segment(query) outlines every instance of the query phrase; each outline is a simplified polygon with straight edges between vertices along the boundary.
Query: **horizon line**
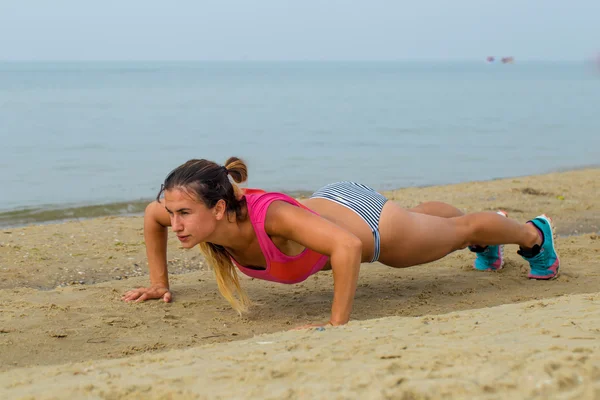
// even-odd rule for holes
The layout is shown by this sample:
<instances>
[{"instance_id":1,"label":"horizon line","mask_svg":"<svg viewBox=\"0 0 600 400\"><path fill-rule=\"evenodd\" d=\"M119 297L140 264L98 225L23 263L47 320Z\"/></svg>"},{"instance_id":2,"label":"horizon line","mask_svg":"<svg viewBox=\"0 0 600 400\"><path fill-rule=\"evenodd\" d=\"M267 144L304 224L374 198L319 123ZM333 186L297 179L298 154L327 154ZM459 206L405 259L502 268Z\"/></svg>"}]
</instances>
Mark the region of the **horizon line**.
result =
<instances>
[{"instance_id":1,"label":"horizon line","mask_svg":"<svg viewBox=\"0 0 600 400\"><path fill-rule=\"evenodd\" d=\"M118 63L126 62L131 63L207 63L232 62L259 63L270 62L268 63L303 62L320 62L324 63L347 62L363 63L376 62L481 62L490 63L486 60L488 56L484 56L480 58L414 58L392 59L255 59L241 58L219 59L4 59L0 58L0 63ZM566 59L544 58L520 58L512 56L504 56L507 57L512 57L516 63L521 62L585 62L594 61L593 58L584 58L578 59L572 58ZM492 56L500 59L502 56Z\"/></svg>"}]
</instances>

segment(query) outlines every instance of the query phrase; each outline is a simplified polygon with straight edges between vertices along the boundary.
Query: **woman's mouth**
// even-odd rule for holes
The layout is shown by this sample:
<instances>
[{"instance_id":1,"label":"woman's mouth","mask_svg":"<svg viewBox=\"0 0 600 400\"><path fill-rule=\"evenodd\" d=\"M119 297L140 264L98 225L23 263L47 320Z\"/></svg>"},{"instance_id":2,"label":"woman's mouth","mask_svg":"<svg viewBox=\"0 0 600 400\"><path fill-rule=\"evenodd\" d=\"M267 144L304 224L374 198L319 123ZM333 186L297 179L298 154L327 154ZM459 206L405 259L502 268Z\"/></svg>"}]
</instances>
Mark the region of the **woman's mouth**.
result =
<instances>
[{"instance_id":1,"label":"woman's mouth","mask_svg":"<svg viewBox=\"0 0 600 400\"><path fill-rule=\"evenodd\" d=\"M179 236L179 235L177 236L180 241L183 242L187 241L190 237L190 235L183 236Z\"/></svg>"}]
</instances>

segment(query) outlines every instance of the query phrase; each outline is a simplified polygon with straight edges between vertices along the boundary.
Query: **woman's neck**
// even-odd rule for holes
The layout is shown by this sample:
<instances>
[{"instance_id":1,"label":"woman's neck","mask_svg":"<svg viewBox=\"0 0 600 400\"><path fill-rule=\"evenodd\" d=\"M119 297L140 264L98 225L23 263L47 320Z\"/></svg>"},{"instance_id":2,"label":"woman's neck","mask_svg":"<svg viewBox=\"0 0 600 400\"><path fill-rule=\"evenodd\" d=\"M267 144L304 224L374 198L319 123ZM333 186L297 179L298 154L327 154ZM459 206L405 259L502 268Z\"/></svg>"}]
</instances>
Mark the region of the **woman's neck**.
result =
<instances>
[{"instance_id":1,"label":"woman's neck","mask_svg":"<svg viewBox=\"0 0 600 400\"><path fill-rule=\"evenodd\" d=\"M254 228L249 218L246 218L240 221L234 216L233 217L225 218L217 227L215 231L207 241L225 247L229 252L236 253L241 253L251 245L256 239Z\"/></svg>"}]
</instances>

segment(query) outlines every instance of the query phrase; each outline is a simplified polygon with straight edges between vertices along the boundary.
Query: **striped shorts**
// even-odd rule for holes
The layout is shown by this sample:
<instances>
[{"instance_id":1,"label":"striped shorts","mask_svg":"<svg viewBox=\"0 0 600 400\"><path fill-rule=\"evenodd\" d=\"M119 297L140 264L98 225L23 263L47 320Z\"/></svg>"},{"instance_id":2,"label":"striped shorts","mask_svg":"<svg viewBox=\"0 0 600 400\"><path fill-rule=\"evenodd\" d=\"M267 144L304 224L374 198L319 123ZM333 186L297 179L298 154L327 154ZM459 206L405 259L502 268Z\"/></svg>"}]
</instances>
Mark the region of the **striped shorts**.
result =
<instances>
[{"instance_id":1,"label":"striped shorts","mask_svg":"<svg viewBox=\"0 0 600 400\"><path fill-rule=\"evenodd\" d=\"M341 205L353 211L357 214L368 224L372 231L374 239L374 251L372 260L369 262L374 262L378 260L380 255L380 244L379 221L383 207L387 200L384 196L367 186L353 182L347 181L343 181L327 185L316 191L310 198L321 198L329 200Z\"/></svg>"}]
</instances>

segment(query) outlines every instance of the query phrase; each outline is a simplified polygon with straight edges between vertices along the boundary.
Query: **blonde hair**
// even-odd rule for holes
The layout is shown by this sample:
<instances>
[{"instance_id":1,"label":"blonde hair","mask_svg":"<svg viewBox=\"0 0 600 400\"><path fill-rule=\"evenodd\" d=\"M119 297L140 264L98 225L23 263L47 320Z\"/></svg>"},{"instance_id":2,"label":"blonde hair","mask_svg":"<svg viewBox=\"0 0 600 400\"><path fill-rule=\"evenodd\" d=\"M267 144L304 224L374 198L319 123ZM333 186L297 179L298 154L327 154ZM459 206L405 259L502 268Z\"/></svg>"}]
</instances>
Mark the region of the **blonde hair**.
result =
<instances>
[{"instance_id":1,"label":"blonde hair","mask_svg":"<svg viewBox=\"0 0 600 400\"><path fill-rule=\"evenodd\" d=\"M220 199L225 201L227 215L234 214L237 220L244 220L247 216L245 205L246 203L238 186L230 180L229 176L237 183L241 183L247 180L247 166L242 160L236 157L230 157L223 167L209 160L190 160L173 170L167 177L157 197L157 200L163 191L179 187L191 192L209 208L213 208ZM203 242L198 245L208 264L214 272L220 293L240 315L248 309L251 303L246 293L240 284L238 273L225 249L221 246L208 242Z\"/></svg>"},{"instance_id":2,"label":"blonde hair","mask_svg":"<svg viewBox=\"0 0 600 400\"><path fill-rule=\"evenodd\" d=\"M203 242L198 245L201 252L214 272L218 287L220 293L240 315L248 310L251 303L245 291L241 286L239 282L239 277L236 269L223 248L212 243L208 242Z\"/></svg>"}]
</instances>

